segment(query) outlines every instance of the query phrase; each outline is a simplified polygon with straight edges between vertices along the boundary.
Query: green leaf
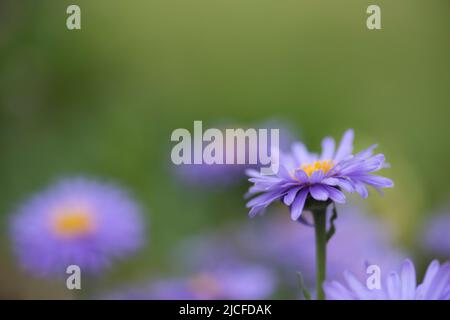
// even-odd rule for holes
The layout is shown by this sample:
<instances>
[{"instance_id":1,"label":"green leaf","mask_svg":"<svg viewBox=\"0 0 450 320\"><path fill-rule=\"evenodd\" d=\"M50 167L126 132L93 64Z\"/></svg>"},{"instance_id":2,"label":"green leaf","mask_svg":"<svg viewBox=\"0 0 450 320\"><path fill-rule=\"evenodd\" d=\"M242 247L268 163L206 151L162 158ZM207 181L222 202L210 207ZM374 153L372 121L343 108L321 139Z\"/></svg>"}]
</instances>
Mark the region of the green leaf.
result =
<instances>
[{"instance_id":1,"label":"green leaf","mask_svg":"<svg viewBox=\"0 0 450 320\"><path fill-rule=\"evenodd\" d=\"M304 280L301 272L297 272L298 283L303 296L304 300L311 300L311 295L307 288L306 287L304 283Z\"/></svg>"},{"instance_id":2,"label":"green leaf","mask_svg":"<svg viewBox=\"0 0 450 320\"><path fill-rule=\"evenodd\" d=\"M336 229L334 223L338 216L336 206L333 202L332 215L330 219L330 227L326 235L326 241L328 242L332 237L335 233Z\"/></svg>"}]
</instances>

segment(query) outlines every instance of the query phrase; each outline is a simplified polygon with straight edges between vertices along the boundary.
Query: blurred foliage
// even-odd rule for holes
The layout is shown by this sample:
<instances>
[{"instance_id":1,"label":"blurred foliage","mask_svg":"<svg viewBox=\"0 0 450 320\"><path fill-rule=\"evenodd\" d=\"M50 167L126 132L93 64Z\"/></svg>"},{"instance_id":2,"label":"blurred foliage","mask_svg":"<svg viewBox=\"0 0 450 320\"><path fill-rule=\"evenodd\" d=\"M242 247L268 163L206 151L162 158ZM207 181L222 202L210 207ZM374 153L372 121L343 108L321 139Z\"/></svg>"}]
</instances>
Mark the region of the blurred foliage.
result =
<instances>
[{"instance_id":1,"label":"blurred foliage","mask_svg":"<svg viewBox=\"0 0 450 320\"><path fill-rule=\"evenodd\" d=\"M21 200L60 177L70 174L87 174L117 181L131 190L147 209L150 233L149 244L140 256L118 267L106 280L119 283L123 278L138 279L166 270L164 257L182 237L213 228L230 219L247 220L243 198L244 186L227 190L196 191L174 180L170 170L170 133L177 127L191 128L193 120L203 120L207 125L228 118L247 125L275 117L291 121L309 146L317 146L324 135L340 136L347 127L355 128L357 149L377 141L393 167L384 173L395 180L396 186L383 197L371 197L372 205L387 219L403 244L408 246L425 215L448 198L450 187L449 111L450 95L450 44L448 40L450 3L445 0L421 1L376 1L382 9L382 31L368 31L365 26L366 7L374 1L279 1L241 0L221 1L191 0L75 1L82 10L82 31L68 31L65 26L66 7L74 1L59 0L25 1L3 0L0 4L0 212L2 216L2 264L11 264L7 229L8 217Z\"/></svg>"}]
</instances>

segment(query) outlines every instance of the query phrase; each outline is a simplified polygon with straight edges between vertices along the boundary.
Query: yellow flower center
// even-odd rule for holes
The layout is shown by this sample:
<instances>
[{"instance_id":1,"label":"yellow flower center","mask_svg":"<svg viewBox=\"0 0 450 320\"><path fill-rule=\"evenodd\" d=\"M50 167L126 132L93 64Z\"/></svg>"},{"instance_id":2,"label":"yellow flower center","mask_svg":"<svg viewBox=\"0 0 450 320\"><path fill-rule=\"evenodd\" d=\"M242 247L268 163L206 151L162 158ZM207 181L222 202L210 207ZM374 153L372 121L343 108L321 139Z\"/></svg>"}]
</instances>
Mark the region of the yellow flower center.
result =
<instances>
[{"instance_id":1,"label":"yellow flower center","mask_svg":"<svg viewBox=\"0 0 450 320\"><path fill-rule=\"evenodd\" d=\"M56 210L52 223L53 231L59 236L67 238L74 238L86 235L90 233L94 230L94 223L92 215L90 211L84 207L78 207L67 207Z\"/></svg>"},{"instance_id":2,"label":"yellow flower center","mask_svg":"<svg viewBox=\"0 0 450 320\"><path fill-rule=\"evenodd\" d=\"M221 286L219 282L212 276L208 274L202 273L197 275L196 275L190 279L189 284L193 291L203 296L212 298L220 294L221 290Z\"/></svg>"},{"instance_id":3,"label":"yellow flower center","mask_svg":"<svg viewBox=\"0 0 450 320\"><path fill-rule=\"evenodd\" d=\"M331 160L317 160L319 161L314 161L313 163L301 165L299 169L303 170L308 176L309 177L315 172L321 169L324 174L331 170L334 165L333 161Z\"/></svg>"}]
</instances>

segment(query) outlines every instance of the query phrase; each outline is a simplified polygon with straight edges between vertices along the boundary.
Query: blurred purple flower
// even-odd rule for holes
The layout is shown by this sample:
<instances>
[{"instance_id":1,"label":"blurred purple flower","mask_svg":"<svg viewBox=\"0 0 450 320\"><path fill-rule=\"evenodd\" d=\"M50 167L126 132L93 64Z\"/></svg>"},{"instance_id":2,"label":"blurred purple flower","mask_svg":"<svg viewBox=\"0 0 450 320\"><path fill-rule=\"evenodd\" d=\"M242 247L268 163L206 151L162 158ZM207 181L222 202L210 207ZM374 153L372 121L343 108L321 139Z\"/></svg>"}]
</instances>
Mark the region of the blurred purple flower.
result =
<instances>
[{"instance_id":1,"label":"blurred purple flower","mask_svg":"<svg viewBox=\"0 0 450 320\"><path fill-rule=\"evenodd\" d=\"M197 273L189 277L156 281L146 287L129 289L122 292L110 295L106 298L123 300L127 299L144 300L184 300L182 299L197 300L232 299L243 300L262 299L267 298L273 293L275 284L275 279L272 273L263 267L252 265L234 265L234 266L223 267Z\"/></svg>"},{"instance_id":2,"label":"blurred purple flower","mask_svg":"<svg viewBox=\"0 0 450 320\"><path fill-rule=\"evenodd\" d=\"M216 186L227 187L239 183L245 175L245 166L241 165L211 164L213 165L203 164L181 164L183 165L174 166L174 171L180 181L186 184L196 187L208 188L214 185Z\"/></svg>"},{"instance_id":3,"label":"blurred purple flower","mask_svg":"<svg viewBox=\"0 0 450 320\"><path fill-rule=\"evenodd\" d=\"M302 143L294 143L291 154L280 154L280 167L276 175L262 175L259 171L250 169L246 171L250 177L249 181L255 184L249 189L248 196L256 196L246 204L250 209L249 215L252 217L261 212L272 203L281 199L290 209L292 220L298 220L308 199L314 199L318 201L333 201L337 203L345 203L346 199L342 190L352 193L356 191L365 199L368 195L368 191L366 185L371 186L378 190L393 186L393 182L387 178L371 174L385 167L385 158L383 154L373 155L374 145L354 155L352 154L354 134L352 130L347 130L344 135L336 152L334 138L326 137L322 142L322 152L320 156L309 152Z\"/></svg>"},{"instance_id":4,"label":"blurred purple flower","mask_svg":"<svg viewBox=\"0 0 450 320\"><path fill-rule=\"evenodd\" d=\"M446 258L450 258L450 216L449 212L444 214L439 214L429 219L424 231L423 244L426 250L434 255Z\"/></svg>"},{"instance_id":5,"label":"blurred purple flower","mask_svg":"<svg viewBox=\"0 0 450 320\"><path fill-rule=\"evenodd\" d=\"M270 118L272 119L267 119L257 124L255 128L262 129L279 129L279 150L283 152L288 151L292 143L298 139L294 133L296 131L292 123L288 121L282 119L274 118ZM267 147L268 151L272 149L270 144L271 140L269 138Z\"/></svg>"},{"instance_id":6,"label":"blurred purple flower","mask_svg":"<svg viewBox=\"0 0 450 320\"><path fill-rule=\"evenodd\" d=\"M402 254L393 247L390 235L379 221L354 207L346 206L338 209L342 213L334 223L337 231L328 243L327 256L327 279L339 280L344 270L350 270L355 273L361 278L365 277L365 266L369 264L376 264L383 268L390 269L398 264L401 260ZM247 250L266 260L275 262L289 277L289 282L294 282L295 271L300 271L304 277L307 285L311 285L315 278L315 245L314 228L300 223L294 224L280 215L266 221L263 226L258 226L241 233L242 241L249 247Z\"/></svg>"},{"instance_id":7,"label":"blurred purple flower","mask_svg":"<svg viewBox=\"0 0 450 320\"><path fill-rule=\"evenodd\" d=\"M144 236L144 230L138 205L122 190L114 186L83 178L73 178L63 180L46 190L34 196L25 203L12 218L11 233L15 250L21 265L27 270L39 276L64 275L68 265L78 265L82 272L96 273L110 266L113 259L122 258L135 251L143 244Z\"/></svg>"},{"instance_id":8,"label":"blurred purple flower","mask_svg":"<svg viewBox=\"0 0 450 320\"><path fill-rule=\"evenodd\" d=\"M450 262L440 265L437 260L432 261L427 270L422 283L417 286L416 279L416 272L413 263L408 259L403 262L399 273L395 272L391 272L388 277L384 279L380 289L369 289L365 283L361 283L351 272L345 272L346 286L336 281L325 283L324 288L327 298L331 300L450 300Z\"/></svg>"},{"instance_id":9,"label":"blurred purple flower","mask_svg":"<svg viewBox=\"0 0 450 320\"><path fill-rule=\"evenodd\" d=\"M315 262L314 237L314 228L300 223L293 224L285 215L274 215L271 219L250 220L247 224L232 224L210 233L184 240L182 245L174 254L174 260L185 269L193 271L197 270L203 266L217 267L228 261L246 261L259 264L280 272L281 285L290 290L298 290L296 275L296 271L301 271L308 287L313 285L315 278L314 260ZM346 206L338 209L344 213L335 222L337 231L328 244L327 270L329 280L343 280L342 275L345 270L350 270L358 275L362 280L366 275L366 265L376 264L387 270L394 268L402 261L403 254L392 245L392 240L387 228L379 220L352 206Z\"/></svg>"},{"instance_id":10,"label":"blurred purple flower","mask_svg":"<svg viewBox=\"0 0 450 320\"><path fill-rule=\"evenodd\" d=\"M208 188L213 186L216 187L227 187L238 184L244 181L245 177L245 170L257 166L248 164L242 165L236 164L184 164L180 165L173 165L173 171L178 179L184 183L196 187ZM286 122L275 120L268 120L254 126L259 129L279 129L280 139L280 150L287 150L288 145L292 142L292 131ZM223 156L225 162L227 152L226 145L224 145ZM234 150L235 154L240 150ZM192 163L193 163L193 151L192 153ZM204 143L204 148L207 144L209 143ZM268 147L270 151L270 145ZM228 127L233 128L233 126ZM270 143L270 138L268 142Z\"/></svg>"}]
</instances>

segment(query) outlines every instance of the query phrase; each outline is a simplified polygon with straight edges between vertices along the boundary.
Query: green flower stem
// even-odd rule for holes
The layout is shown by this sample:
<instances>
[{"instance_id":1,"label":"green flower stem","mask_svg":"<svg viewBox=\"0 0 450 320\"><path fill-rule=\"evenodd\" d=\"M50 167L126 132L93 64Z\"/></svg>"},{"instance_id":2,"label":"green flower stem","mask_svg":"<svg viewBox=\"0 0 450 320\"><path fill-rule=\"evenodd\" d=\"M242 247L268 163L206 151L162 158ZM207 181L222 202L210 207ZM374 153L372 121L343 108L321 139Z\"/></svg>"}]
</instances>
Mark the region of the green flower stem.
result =
<instances>
[{"instance_id":1,"label":"green flower stem","mask_svg":"<svg viewBox=\"0 0 450 320\"><path fill-rule=\"evenodd\" d=\"M326 277L326 246L327 242L326 235L326 206L321 206L315 208L312 210L313 214L315 230L316 254L316 284L317 300L324 300L325 297L322 285Z\"/></svg>"}]
</instances>

